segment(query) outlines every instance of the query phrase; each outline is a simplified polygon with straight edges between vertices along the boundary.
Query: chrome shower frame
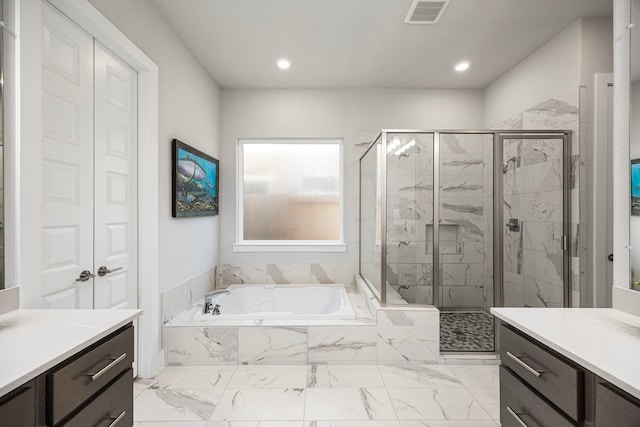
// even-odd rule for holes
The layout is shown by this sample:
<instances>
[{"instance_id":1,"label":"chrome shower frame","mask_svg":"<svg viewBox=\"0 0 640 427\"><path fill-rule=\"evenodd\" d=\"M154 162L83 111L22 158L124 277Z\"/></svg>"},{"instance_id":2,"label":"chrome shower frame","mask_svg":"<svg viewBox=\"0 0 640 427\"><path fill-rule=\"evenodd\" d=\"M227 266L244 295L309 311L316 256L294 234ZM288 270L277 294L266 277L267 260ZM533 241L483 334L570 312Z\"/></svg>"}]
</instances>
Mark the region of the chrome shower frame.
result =
<instances>
[{"instance_id":1,"label":"chrome shower frame","mask_svg":"<svg viewBox=\"0 0 640 427\"><path fill-rule=\"evenodd\" d=\"M440 135L453 134L470 134L493 135L493 307L504 306L504 278L503 269L504 243L502 225L504 225L503 204L504 175L503 171L504 165L503 147L505 139L561 139L563 146L562 168L563 173L563 306L571 307L571 270L570 257L573 248L570 237L571 228L571 199L570 195L571 169L571 139L572 131L568 130L438 130L416 129L385 129L371 142L359 160L359 218L362 218L362 160L380 139L381 145L381 217L379 217L381 233L381 254L380 303L382 307L403 305L387 303L387 199L387 134L433 134L433 140L433 236L433 266L432 277L433 305L409 304L413 307L441 307L440 298L440 265L439 230L440 216L440 191L434 191L440 188ZM376 288L361 271L362 261L362 246L359 245L359 253L358 274L377 296ZM362 223L360 220L359 231L359 243L362 241Z\"/></svg>"}]
</instances>

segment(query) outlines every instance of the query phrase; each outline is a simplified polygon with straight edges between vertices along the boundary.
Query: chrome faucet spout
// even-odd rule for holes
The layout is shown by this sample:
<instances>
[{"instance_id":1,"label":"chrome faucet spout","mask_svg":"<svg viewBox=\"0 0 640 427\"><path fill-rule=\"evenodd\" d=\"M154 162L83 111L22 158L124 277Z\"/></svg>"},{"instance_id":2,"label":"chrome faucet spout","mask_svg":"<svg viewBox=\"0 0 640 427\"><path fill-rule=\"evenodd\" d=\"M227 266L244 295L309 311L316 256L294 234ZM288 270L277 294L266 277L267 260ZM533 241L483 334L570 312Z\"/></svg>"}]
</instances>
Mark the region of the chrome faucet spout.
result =
<instances>
[{"instance_id":1,"label":"chrome faucet spout","mask_svg":"<svg viewBox=\"0 0 640 427\"><path fill-rule=\"evenodd\" d=\"M215 290L209 293L205 294L205 298L221 294L225 294L227 295L231 293L232 292L226 289L221 289L219 290Z\"/></svg>"},{"instance_id":2,"label":"chrome faucet spout","mask_svg":"<svg viewBox=\"0 0 640 427\"><path fill-rule=\"evenodd\" d=\"M215 290L205 295L204 300L203 309L202 314L206 314L210 313L219 314L218 308L220 307L219 303L214 305L213 301L213 297L219 295L228 295L232 292L223 288L219 290ZM218 311L218 313L214 312Z\"/></svg>"}]
</instances>

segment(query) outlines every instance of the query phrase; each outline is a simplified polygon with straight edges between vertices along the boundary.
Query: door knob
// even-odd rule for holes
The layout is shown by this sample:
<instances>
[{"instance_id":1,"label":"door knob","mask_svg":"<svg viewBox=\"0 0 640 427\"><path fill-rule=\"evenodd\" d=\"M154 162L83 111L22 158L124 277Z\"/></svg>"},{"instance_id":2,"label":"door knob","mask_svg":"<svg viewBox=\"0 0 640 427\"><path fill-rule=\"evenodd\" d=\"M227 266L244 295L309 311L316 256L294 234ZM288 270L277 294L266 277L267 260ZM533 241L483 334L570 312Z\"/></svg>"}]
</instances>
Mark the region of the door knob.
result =
<instances>
[{"instance_id":1,"label":"door knob","mask_svg":"<svg viewBox=\"0 0 640 427\"><path fill-rule=\"evenodd\" d=\"M615 261L614 260L614 256L612 253L608 255L607 259L611 262Z\"/></svg>"},{"instance_id":2,"label":"door knob","mask_svg":"<svg viewBox=\"0 0 640 427\"><path fill-rule=\"evenodd\" d=\"M85 282L89 280L90 279L95 277L95 274L92 274L89 270L85 270L81 272L79 276L75 281L78 282Z\"/></svg>"},{"instance_id":3,"label":"door knob","mask_svg":"<svg viewBox=\"0 0 640 427\"><path fill-rule=\"evenodd\" d=\"M98 274L101 278L102 277L108 274L122 269L122 267L120 267L113 269L109 269L105 266L101 266L98 270Z\"/></svg>"}]
</instances>

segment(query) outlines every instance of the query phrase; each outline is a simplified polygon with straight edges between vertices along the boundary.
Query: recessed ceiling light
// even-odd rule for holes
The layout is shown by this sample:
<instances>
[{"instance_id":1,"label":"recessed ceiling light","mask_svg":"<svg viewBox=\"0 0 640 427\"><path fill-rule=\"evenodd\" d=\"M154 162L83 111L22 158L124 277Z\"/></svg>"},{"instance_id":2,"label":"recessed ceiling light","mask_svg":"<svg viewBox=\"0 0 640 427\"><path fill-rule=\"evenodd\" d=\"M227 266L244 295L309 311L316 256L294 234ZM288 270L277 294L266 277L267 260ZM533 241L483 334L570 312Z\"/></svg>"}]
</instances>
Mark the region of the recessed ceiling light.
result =
<instances>
[{"instance_id":1,"label":"recessed ceiling light","mask_svg":"<svg viewBox=\"0 0 640 427\"><path fill-rule=\"evenodd\" d=\"M277 60L277 65L280 69L285 70L289 68L290 68L291 64L289 60L285 58L281 58Z\"/></svg>"},{"instance_id":2,"label":"recessed ceiling light","mask_svg":"<svg viewBox=\"0 0 640 427\"><path fill-rule=\"evenodd\" d=\"M461 61L454 65L454 69L459 72L462 72L467 70L470 66L470 62L468 61Z\"/></svg>"}]
</instances>

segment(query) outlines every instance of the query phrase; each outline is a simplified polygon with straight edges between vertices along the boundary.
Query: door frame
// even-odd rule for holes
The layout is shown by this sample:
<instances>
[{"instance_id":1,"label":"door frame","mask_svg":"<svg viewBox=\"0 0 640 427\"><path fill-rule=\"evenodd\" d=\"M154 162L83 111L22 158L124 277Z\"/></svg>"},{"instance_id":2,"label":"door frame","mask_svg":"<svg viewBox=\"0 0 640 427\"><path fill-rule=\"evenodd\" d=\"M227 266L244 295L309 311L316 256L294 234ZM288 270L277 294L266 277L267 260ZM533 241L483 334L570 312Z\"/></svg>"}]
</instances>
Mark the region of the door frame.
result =
<instances>
[{"instance_id":1,"label":"door frame","mask_svg":"<svg viewBox=\"0 0 640 427\"><path fill-rule=\"evenodd\" d=\"M587 194L587 222L589 232L587 236L587 285L583 288L585 297L581 298L588 307L612 307L613 269L612 262L607 260L607 255L613 252L612 242L613 224L610 212L613 189L612 176L612 142L613 130L608 119L613 109L613 102L609 102L608 98L613 89L613 73L596 73L594 77L592 100L593 122L592 143L588 144L589 151L587 156L588 184L591 189Z\"/></svg>"},{"instance_id":2,"label":"door frame","mask_svg":"<svg viewBox=\"0 0 640 427\"><path fill-rule=\"evenodd\" d=\"M137 372L140 377L151 377L163 367L164 359L161 344L161 329L158 272L158 66L140 49L119 30L87 0L43 0L54 6L130 66L137 72L138 93L138 159L137 163L138 185L138 308L143 310L144 315L138 319L138 345ZM39 145L32 142L40 140L41 128L41 71L42 2L16 2L15 6L18 23L18 47L19 57L17 66L16 135L17 157L13 166L16 172L14 181L10 183L14 188L15 235L12 240L16 255L14 263L16 284L21 285L21 306L25 308L39 308L39 274L32 267L34 255L40 253L41 245L39 233L40 215L39 202L42 188L40 171L34 171L29 162L40 155Z\"/></svg>"}]
</instances>

